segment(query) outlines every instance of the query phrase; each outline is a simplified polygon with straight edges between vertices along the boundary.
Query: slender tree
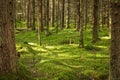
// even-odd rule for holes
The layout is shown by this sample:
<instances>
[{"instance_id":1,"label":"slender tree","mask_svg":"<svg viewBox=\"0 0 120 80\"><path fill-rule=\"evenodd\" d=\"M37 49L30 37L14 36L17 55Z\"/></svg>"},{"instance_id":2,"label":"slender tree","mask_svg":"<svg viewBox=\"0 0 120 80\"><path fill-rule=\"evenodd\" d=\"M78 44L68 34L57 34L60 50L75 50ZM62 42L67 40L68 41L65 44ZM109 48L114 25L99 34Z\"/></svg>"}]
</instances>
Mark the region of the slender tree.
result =
<instances>
[{"instance_id":1,"label":"slender tree","mask_svg":"<svg viewBox=\"0 0 120 80\"><path fill-rule=\"evenodd\" d=\"M60 11L59 13L60 7L60 0L57 0L56 5L56 24L57 22L56 29L56 34L58 32L58 28L60 24L59 22L60 20Z\"/></svg>"},{"instance_id":2,"label":"slender tree","mask_svg":"<svg viewBox=\"0 0 120 80\"><path fill-rule=\"evenodd\" d=\"M35 30L35 0L32 0L32 30Z\"/></svg>"},{"instance_id":3,"label":"slender tree","mask_svg":"<svg viewBox=\"0 0 120 80\"><path fill-rule=\"evenodd\" d=\"M49 0L45 0L47 1L46 4L46 36L49 36L50 35L49 28Z\"/></svg>"},{"instance_id":4,"label":"slender tree","mask_svg":"<svg viewBox=\"0 0 120 80\"><path fill-rule=\"evenodd\" d=\"M88 7L87 9L88 1L89 0L84 0L84 26L86 30L87 26L87 15L88 9L87 11Z\"/></svg>"},{"instance_id":5,"label":"slender tree","mask_svg":"<svg viewBox=\"0 0 120 80\"><path fill-rule=\"evenodd\" d=\"M51 19L52 27L54 27L54 22L55 10L55 0L52 0L52 15Z\"/></svg>"},{"instance_id":6,"label":"slender tree","mask_svg":"<svg viewBox=\"0 0 120 80\"><path fill-rule=\"evenodd\" d=\"M46 1L48 0L43 0L43 24L45 27L47 22L46 19L47 12L46 9Z\"/></svg>"},{"instance_id":7,"label":"slender tree","mask_svg":"<svg viewBox=\"0 0 120 80\"><path fill-rule=\"evenodd\" d=\"M80 15L81 17L80 12L80 0L77 0L77 20L78 18L77 23L76 30L79 31L80 27L80 18L81 20Z\"/></svg>"},{"instance_id":8,"label":"slender tree","mask_svg":"<svg viewBox=\"0 0 120 80\"><path fill-rule=\"evenodd\" d=\"M64 13L65 9L64 11L65 7L65 0L62 0L62 20L61 18L62 22L61 20L62 24L61 22L62 26L62 30L64 27Z\"/></svg>"},{"instance_id":9,"label":"slender tree","mask_svg":"<svg viewBox=\"0 0 120 80\"><path fill-rule=\"evenodd\" d=\"M79 28L80 36L80 40L79 47L83 48L84 46L83 33L83 23L84 19L83 21L83 15L82 17L84 9L84 3L83 5L84 1L85 0L78 0L79 2L79 8L80 6L78 13L79 11L79 21L78 19L79 23L78 23L80 27Z\"/></svg>"},{"instance_id":10,"label":"slender tree","mask_svg":"<svg viewBox=\"0 0 120 80\"><path fill-rule=\"evenodd\" d=\"M67 0L67 9L66 22L66 28L69 28L70 27L69 23L70 25L70 0Z\"/></svg>"},{"instance_id":11,"label":"slender tree","mask_svg":"<svg viewBox=\"0 0 120 80\"><path fill-rule=\"evenodd\" d=\"M98 10L99 0L94 0L94 4L93 15L94 22L93 23L93 41L94 43L98 41L99 40L98 35L98 28L99 24L98 17L99 19L98 14Z\"/></svg>"},{"instance_id":12,"label":"slender tree","mask_svg":"<svg viewBox=\"0 0 120 80\"><path fill-rule=\"evenodd\" d=\"M38 26L39 24L38 29L38 39L40 46L41 44L41 33L43 30L43 19L42 15L43 17L42 11L43 13L42 9L43 5L42 7L42 1L44 0L38 0L38 7L39 5L38 12L39 10L38 21L39 22Z\"/></svg>"},{"instance_id":13,"label":"slender tree","mask_svg":"<svg viewBox=\"0 0 120 80\"><path fill-rule=\"evenodd\" d=\"M26 24L28 30L30 27L30 0L27 0L26 7Z\"/></svg>"}]
</instances>

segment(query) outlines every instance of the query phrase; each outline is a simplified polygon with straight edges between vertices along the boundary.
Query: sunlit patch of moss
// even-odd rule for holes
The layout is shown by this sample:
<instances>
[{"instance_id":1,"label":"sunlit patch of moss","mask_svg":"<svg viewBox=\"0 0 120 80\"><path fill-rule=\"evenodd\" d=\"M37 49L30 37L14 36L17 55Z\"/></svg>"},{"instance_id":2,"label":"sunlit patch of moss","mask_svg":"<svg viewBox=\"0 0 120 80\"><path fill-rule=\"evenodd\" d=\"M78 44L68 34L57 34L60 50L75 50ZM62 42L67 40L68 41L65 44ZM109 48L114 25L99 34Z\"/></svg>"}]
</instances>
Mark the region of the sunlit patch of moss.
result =
<instances>
[{"instance_id":1,"label":"sunlit patch of moss","mask_svg":"<svg viewBox=\"0 0 120 80\"><path fill-rule=\"evenodd\" d=\"M105 37L101 37L101 39L110 39L110 37L108 36L103 36Z\"/></svg>"},{"instance_id":2,"label":"sunlit patch of moss","mask_svg":"<svg viewBox=\"0 0 120 80\"><path fill-rule=\"evenodd\" d=\"M64 29L66 30L62 30L58 33L54 33L54 29L52 32L53 32L52 35L51 35L47 37L45 36L44 31L41 36L42 42L42 46L39 46L38 44L37 35L37 31L31 31L21 32L17 34L16 35L17 51L22 53L21 54L20 63L21 63L29 69L30 65L32 65L32 69L35 68L36 68L39 74L39 76L34 78L40 80L83 80L87 80L92 78L99 80L106 80L101 78L105 77L105 79L108 75L109 71L109 46L110 42L108 36L107 37L108 32L101 31L100 34L101 40L98 42L94 44L91 43L92 39L91 29L88 29L83 32L85 33L84 36L85 48L80 48L78 47L79 43L79 32L75 31L72 29ZM66 44L61 44L62 41L68 41L68 43ZM73 42L74 40L74 43L69 44L69 42L71 38ZM87 45L87 49L86 47Z\"/></svg>"}]
</instances>

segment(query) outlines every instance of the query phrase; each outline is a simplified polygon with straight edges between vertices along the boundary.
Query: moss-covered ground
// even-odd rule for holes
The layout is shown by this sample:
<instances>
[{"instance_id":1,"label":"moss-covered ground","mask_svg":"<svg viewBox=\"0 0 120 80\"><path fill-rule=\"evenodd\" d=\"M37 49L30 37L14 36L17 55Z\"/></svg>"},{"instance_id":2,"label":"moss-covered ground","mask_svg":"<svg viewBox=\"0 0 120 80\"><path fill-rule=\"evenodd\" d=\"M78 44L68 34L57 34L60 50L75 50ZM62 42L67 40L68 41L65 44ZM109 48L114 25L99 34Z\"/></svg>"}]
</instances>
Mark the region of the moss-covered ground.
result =
<instances>
[{"instance_id":1,"label":"moss-covered ground","mask_svg":"<svg viewBox=\"0 0 120 80\"><path fill-rule=\"evenodd\" d=\"M66 30L62 30L57 33L53 30L51 35L46 37L44 34L44 31L41 35L41 40L42 44L41 46L39 45L37 37L38 37L38 32L36 31L21 31L23 32L16 31L15 37L16 35L16 39L17 53L18 51L21 55L19 62L19 66L20 66L18 71L21 78L21 80L22 80L22 76L24 76L30 80L30 79L41 80L107 80L109 76L109 51L110 39L108 35L109 33L109 31L105 29L106 30L101 30L99 33L100 40L96 43L92 43L92 30L90 29L85 30L84 33L84 40L85 48L79 48L79 32L75 31L72 29L64 29Z\"/></svg>"}]
</instances>

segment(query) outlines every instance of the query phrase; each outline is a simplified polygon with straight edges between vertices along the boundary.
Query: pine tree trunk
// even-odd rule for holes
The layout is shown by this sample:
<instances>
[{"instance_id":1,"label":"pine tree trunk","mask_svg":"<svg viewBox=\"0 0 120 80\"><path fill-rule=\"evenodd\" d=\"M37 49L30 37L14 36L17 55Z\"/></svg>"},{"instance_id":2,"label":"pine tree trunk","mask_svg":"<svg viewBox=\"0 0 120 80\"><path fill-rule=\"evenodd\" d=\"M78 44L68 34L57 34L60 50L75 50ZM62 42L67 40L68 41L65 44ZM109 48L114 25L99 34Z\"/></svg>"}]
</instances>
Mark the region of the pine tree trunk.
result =
<instances>
[{"instance_id":1,"label":"pine tree trunk","mask_svg":"<svg viewBox=\"0 0 120 80\"><path fill-rule=\"evenodd\" d=\"M44 0L38 0L39 9L38 7L39 15L39 29L41 33L43 30L43 9L42 11L43 6L42 1Z\"/></svg>"},{"instance_id":2,"label":"pine tree trunk","mask_svg":"<svg viewBox=\"0 0 120 80\"><path fill-rule=\"evenodd\" d=\"M43 5L42 2L44 0L38 0L38 7L39 5L38 9L39 13L38 18L39 25L38 23L38 39L40 46L41 44L41 33L43 30L43 19L42 15L43 17L42 10Z\"/></svg>"},{"instance_id":3,"label":"pine tree trunk","mask_svg":"<svg viewBox=\"0 0 120 80\"><path fill-rule=\"evenodd\" d=\"M81 20L80 15L81 17L80 8L80 0L77 0L77 20L78 18L77 23L76 30L79 31L80 27L80 18Z\"/></svg>"},{"instance_id":4,"label":"pine tree trunk","mask_svg":"<svg viewBox=\"0 0 120 80\"><path fill-rule=\"evenodd\" d=\"M120 80L120 0L115 0L117 1L112 1L112 5L111 3L112 8L111 17L112 15L112 19L111 34L111 47L110 62L110 80Z\"/></svg>"},{"instance_id":5,"label":"pine tree trunk","mask_svg":"<svg viewBox=\"0 0 120 80\"><path fill-rule=\"evenodd\" d=\"M61 20L62 24L61 22L62 26L62 30L64 27L64 14L65 4L65 0L62 0L62 20L61 18L62 22Z\"/></svg>"},{"instance_id":6,"label":"pine tree trunk","mask_svg":"<svg viewBox=\"0 0 120 80\"><path fill-rule=\"evenodd\" d=\"M84 3L83 5L84 1L85 0L80 0L80 11L79 16L80 20L79 18L80 24L80 29L79 27L80 36L80 40L79 47L83 48L84 46L83 33L83 26L84 20L83 19L85 18L81 15L83 15L84 9Z\"/></svg>"},{"instance_id":7,"label":"pine tree trunk","mask_svg":"<svg viewBox=\"0 0 120 80\"><path fill-rule=\"evenodd\" d=\"M52 20L51 18L52 27L54 27L54 22L55 10L55 0L52 0L52 18L51 16Z\"/></svg>"},{"instance_id":8,"label":"pine tree trunk","mask_svg":"<svg viewBox=\"0 0 120 80\"><path fill-rule=\"evenodd\" d=\"M88 1L89 0L84 0L84 26L86 30L87 26L87 14L88 16L87 11L88 7L87 9Z\"/></svg>"},{"instance_id":9,"label":"pine tree trunk","mask_svg":"<svg viewBox=\"0 0 120 80\"><path fill-rule=\"evenodd\" d=\"M45 27L46 25L46 21L47 23L46 18L47 14L46 7L46 1L48 0L43 0L43 23Z\"/></svg>"},{"instance_id":10,"label":"pine tree trunk","mask_svg":"<svg viewBox=\"0 0 120 80\"><path fill-rule=\"evenodd\" d=\"M70 0L67 0L67 9L66 22L66 28L70 28L69 24L70 26Z\"/></svg>"},{"instance_id":11,"label":"pine tree trunk","mask_svg":"<svg viewBox=\"0 0 120 80\"><path fill-rule=\"evenodd\" d=\"M59 19L60 13L59 12L60 4L59 0L57 0L56 5L56 24L57 22L56 29L56 33L58 33L58 28L60 24L59 25L60 17Z\"/></svg>"},{"instance_id":12,"label":"pine tree trunk","mask_svg":"<svg viewBox=\"0 0 120 80\"><path fill-rule=\"evenodd\" d=\"M16 61L16 53L14 39L14 6L15 8L14 4L14 0L1 0L0 3L0 74L15 72L16 72L16 66L17 68Z\"/></svg>"},{"instance_id":13,"label":"pine tree trunk","mask_svg":"<svg viewBox=\"0 0 120 80\"><path fill-rule=\"evenodd\" d=\"M28 30L30 27L30 0L28 0L26 6L26 24Z\"/></svg>"},{"instance_id":14,"label":"pine tree trunk","mask_svg":"<svg viewBox=\"0 0 120 80\"><path fill-rule=\"evenodd\" d=\"M46 36L49 36L50 35L49 28L49 0L47 0L46 5L47 3L46 8Z\"/></svg>"},{"instance_id":15,"label":"pine tree trunk","mask_svg":"<svg viewBox=\"0 0 120 80\"><path fill-rule=\"evenodd\" d=\"M32 0L32 30L35 30L35 0Z\"/></svg>"},{"instance_id":16,"label":"pine tree trunk","mask_svg":"<svg viewBox=\"0 0 120 80\"><path fill-rule=\"evenodd\" d=\"M93 15L94 20L93 27L93 41L94 43L98 41L99 40L98 35L98 28L99 24L98 17L99 19L98 10L99 0L94 0L94 4Z\"/></svg>"}]
</instances>

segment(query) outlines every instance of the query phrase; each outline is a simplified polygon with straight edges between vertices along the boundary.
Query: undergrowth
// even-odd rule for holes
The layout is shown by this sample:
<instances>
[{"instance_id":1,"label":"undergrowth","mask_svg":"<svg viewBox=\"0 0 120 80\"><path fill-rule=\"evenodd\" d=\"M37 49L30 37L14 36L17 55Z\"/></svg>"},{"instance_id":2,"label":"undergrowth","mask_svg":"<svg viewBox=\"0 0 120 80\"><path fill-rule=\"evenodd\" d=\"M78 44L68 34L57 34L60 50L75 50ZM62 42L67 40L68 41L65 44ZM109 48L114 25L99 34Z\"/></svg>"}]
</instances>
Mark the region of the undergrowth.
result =
<instances>
[{"instance_id":1,"label":"undergrowth","mask_svg":"<svg viewBox=\"0 0 120 80\"><path fill-rule=\"evenodd\" d=\"M21 66L19 75L24 78L23 74L24 75L28 78L31 78L29 79L20 79L23 80L29 80L33 78L33 79L40 80L104 80L108 79L109 71L109 43L110 45L109 39L110 41L107 30L100 31L100 36L101 40L96 43L95 44L91 43L92 39L92 34L90 29L84 31L84 38L85 48L79 48L79 32L75 31L72 29L65 29L56 33L53 31L51 35L47 37L44 35L44 31L42 34L41 38L42 46L39 46L38 43L37 36L37 31L28 31L20 32L16 34L17 51L20 52L21 56L20 61ZM31 76L30 77L30 72L33 75Z\"/></svg>"}]
</instances>

